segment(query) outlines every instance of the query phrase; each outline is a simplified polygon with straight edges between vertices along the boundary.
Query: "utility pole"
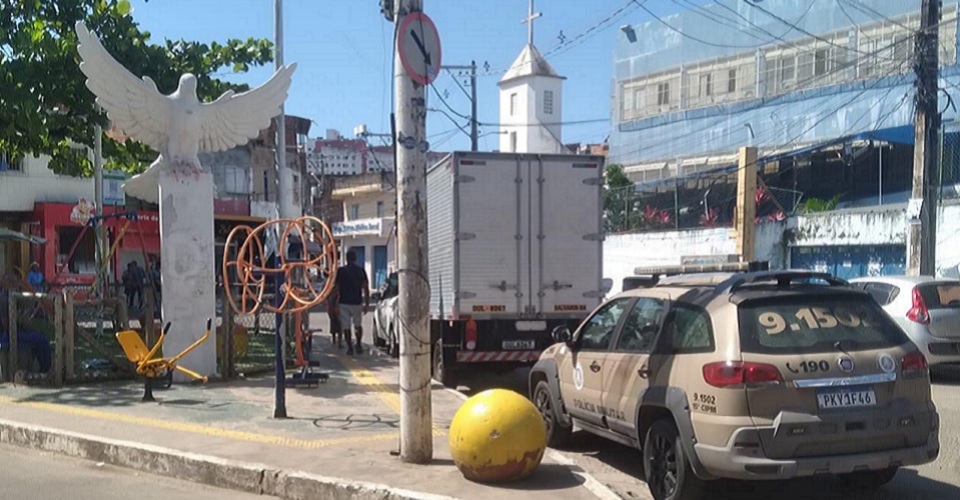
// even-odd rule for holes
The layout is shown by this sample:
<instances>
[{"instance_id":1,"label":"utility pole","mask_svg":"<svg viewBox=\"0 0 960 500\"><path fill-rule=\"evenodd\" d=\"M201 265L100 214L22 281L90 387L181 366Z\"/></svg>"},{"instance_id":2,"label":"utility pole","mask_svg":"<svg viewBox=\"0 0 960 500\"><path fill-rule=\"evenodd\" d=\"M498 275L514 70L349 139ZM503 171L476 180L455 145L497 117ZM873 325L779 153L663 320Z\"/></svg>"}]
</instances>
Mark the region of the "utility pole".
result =
<instances>
[{"instance_id":1,"label":"utility pole","mask_svg":"<svg viewBox=\"0 0 960 500\"><path fill-rule=\"evenodd\" d=\"M407 33L401 33L405 16L422 11L422 0L395 0L395 20L398 32L395 49L395 127L398 210L397 225L398 234L400 362L400 457L403 462L422 464L429 463L433 456L431 392L431 337L429 325L429 305L430 301L427 254L426 193L426 125L425 84L417 83L405 70L401 41L407 38ZM415 39L421 42L423 37L422 23L416 23ZM422 43L418 43L424 57L423 66L428 67L431 63Z\"/></svg>"},{"instance_id":2,"label":"utility pole","mask_svg":"<svg viewBox=\"0 0 960 500\"><path fill-rule=\"evenodd\" d=\"M914 166L911 197L907 213L907 274L914 276L936 274L937 210L937 195L940 183L938 164L939 155L937 138L940 131L940 117L938 112L939 42L938 32L941 15L941 0L922 0L920 29L916 36L916 93Z\"/></svg>"},{"instance_id":3,"label":"utility pole","mask_svg":"<svg viewBox=\"0 0 960 500\"><path fill-rule=\"evenodd\" d=\"M736 251L742 262L751 262L755 260L755 232L756 202L755 196L757 183L757 149L753 147L743 147L739 149L737 194L735 216L736 246Z\"/></svg>"},{"instance_id":4,"label":"utility pole","mask_svg":"<svg viewBox=\"0 0 960 500\"><path fill-rule=\"evenodd\" d=\"M479 137L478 128L478 110L477 87L477 66L475 61L471 61L471 65L467 66L459 65L447 65L442 68L450 71L457 70L470 72L471 86L471 93L470 97L471 101L471 151L475 152L478 151L478 141ZM458 78L455 74L452 78Z\"/></svg>"},{"instance_id":5,"label":"utility pole","mask_svg":"<svg viewBox=\"0 0 960 500\"><path fill-rule=\"evenodd\" d=\"M478 130L478 111L477 88L477 66L475 60L471 62L471 145L471 151L476 152L478 151L478 141L479 137Z\"/></svg>"}]
</instances>

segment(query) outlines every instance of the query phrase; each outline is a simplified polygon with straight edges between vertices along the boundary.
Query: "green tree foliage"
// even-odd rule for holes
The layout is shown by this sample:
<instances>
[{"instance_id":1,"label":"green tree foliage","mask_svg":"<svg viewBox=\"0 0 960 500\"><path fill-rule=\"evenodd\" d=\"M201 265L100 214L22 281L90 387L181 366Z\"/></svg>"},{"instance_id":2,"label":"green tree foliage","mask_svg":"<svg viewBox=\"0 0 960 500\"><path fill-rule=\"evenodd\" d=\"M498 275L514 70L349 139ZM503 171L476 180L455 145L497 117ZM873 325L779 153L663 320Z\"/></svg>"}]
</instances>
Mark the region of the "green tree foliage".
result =
<instances>
[{"instance_id":1,"label":"green tree foliage","mask_svg":"<svg viewBox=\"0 0 960 500\"><path fill-rule=\"evenodd\" d=\"M827 200L816 198L811 198L806 200L801 206L799 211L805 214L826 212L835 210L841 199L842 194L839 194Z\"/></svg>"},{"instance_id":2,"label":"green tree foliage","mask_svg":"<svg viewBox=\"0 0 960 500\"><path fill-rule=\"evenodd\" d=\"M205 101L214 99L227 90L243 91L248 87L217 79L218 72L246 72L249 67L262 65L272 61L272 44L267 40L253 38L208 44L182 40L168 40L162 45L150 43L150 33L139 29L132 17L129 0L0 0L0 150L15 161L27 155L48 155L52 157L50 167L57 173L69 175L88 175L93 171L83 146L92 147L95 125L109 126L106 116L96 108L94 95L84 86L85 78L80 71L74 23L82 21L99 36L104 46L115 58L135 75L152 77L162 93L169 94L176 89L180 74L190 72L198 77L198 96ZM107 168L137 173L156 157L157 153L129 139L122 144L106 137L102 142Z\"/></svg>"},{"instance_id":3,"label":"green tree foliage","mask_svg":"<svg viewBox=\"0 0 960 500\"><path fill-rule=\"evenodd\" d=\"M605 176L604 213L604 229L608 232L624 230L627 226L628 208L630 188L633 184L626 175L621 164L611 164L606 167Z\"/></svg>"}]
</instances>

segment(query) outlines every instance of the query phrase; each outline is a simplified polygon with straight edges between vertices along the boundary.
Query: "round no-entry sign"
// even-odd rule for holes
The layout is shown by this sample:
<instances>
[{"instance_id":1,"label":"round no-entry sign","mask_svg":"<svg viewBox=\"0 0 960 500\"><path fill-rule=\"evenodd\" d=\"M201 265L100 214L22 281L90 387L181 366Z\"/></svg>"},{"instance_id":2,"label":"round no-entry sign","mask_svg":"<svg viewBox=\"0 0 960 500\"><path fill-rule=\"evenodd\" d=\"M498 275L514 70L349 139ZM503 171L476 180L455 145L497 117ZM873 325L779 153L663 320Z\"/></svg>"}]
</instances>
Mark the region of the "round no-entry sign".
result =
<instances>
[{"instance_id":1,"label":"round no-entry sign","mask_svg":"<svg viewBox=\"0 0 960 500\"><path fill-rule=\"evenodd\" d=\"M407 74L416 82L422 85L427 85L433 82L439 74L441 69L441 48L439 34L433 21L425 14L421 12L415 12L407 15L401 20L398 35L398 49L403 67Z\"/></svg>"}]
</instances>

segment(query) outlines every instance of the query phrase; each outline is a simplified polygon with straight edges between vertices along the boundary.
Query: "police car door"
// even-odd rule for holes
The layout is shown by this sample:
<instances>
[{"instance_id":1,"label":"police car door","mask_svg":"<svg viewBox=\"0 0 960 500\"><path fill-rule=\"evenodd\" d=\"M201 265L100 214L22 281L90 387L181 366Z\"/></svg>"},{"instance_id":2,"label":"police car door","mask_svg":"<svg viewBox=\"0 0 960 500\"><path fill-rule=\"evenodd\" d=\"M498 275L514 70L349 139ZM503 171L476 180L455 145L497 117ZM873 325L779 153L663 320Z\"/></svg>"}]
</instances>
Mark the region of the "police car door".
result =
<instances>
[{"instance_id":1,"label":"police car door","mask_svg":"<svg viewBox=\"0 0 960 500\"><path fill-rule=\"evenodd\" d=\"M602 389L609 351L625 312L633 302L633 298L616 298L597 309L593 315L582 324L575 335L571 356L566 357L561 369L562 396L570 414L579 419L597 425L603 425L602 402Z\"/></svg>"}]
</instances>

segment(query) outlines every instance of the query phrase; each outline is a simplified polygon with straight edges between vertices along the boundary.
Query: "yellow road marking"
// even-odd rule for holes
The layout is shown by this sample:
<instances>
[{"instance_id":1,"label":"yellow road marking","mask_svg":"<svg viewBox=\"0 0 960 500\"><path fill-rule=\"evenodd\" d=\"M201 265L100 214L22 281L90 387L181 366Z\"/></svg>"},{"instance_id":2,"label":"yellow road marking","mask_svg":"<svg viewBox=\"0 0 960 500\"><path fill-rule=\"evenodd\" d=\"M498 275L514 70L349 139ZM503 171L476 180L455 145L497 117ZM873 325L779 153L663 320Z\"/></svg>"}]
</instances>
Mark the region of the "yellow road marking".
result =
<instances>
[{"instance_id":1,"label":"yellow road marking","mask_svg":"<svg viewBox=\"0 0 960 500\"><path fill-rule=\"evenodd\" d=\"M42 410L115 422L203 435L234 440L304 449L317 449L337 445L397 439L399 433L383 433L327 439L311 440L298 439L281 436L226 429L190 423L156 419L60 404L36 402L20 402L8 397L0 396L0 403L15 405Z\"/></svg>"},{"instance_id":2,"label":"yellow road marking","mask_svg":"<svg viewBox=\"0 0 960 500\"><path fill-rule=\"evenodd\" d=\"M401 408L399 394L386 385L369 370L361 364L352 358L338 354L333 354L337 359L351 374L361 385L365 385L372 388L384 403L400 416ZM433 433L436 437L445 435L446 431L434 422L433 425Z\"/></svg>"}]
</instances>

